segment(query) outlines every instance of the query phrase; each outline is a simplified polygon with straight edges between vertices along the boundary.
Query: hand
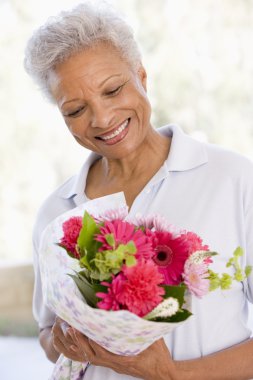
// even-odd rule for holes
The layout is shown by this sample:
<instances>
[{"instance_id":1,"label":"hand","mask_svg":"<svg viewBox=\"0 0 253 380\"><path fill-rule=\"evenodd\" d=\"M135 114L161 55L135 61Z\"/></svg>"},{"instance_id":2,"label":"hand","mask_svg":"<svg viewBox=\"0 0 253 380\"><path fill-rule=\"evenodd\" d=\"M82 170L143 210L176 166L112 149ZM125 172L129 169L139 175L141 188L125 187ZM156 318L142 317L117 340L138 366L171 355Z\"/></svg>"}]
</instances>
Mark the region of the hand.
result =
<instances>
[{"instance_id":1,"label":"hand","mask_svg":"<svg viewBox=\"0 0 253 380\"><path fill-rule=\"evenodd\" d=\"M101 366L109 368L120 374L125 374L131 376L148 380L174 380L176 377L176 368L169 351L163 339L158 340L141 353L135 356L122 356L114 354L108 351L76 330L71 328L70 332L76 347L79 347L79 352L82 351L84 360L88 360L92 365Z\"/></svg>"},{"instance_id":2,"label":"hand","mask_svg":"<svg viewBox=\"0 0 253 380\"><path fill-rule=\"evenodd\" d=\"M74 341L71 334L71 327L68 323L61 319L62 318L57 317L51 331L53 343L55 350L66 357L74 361L78 361L82 362L86 361L82 350L78 348L78 345L76 345L76 340Z\"/></svg>"}]
</instances>

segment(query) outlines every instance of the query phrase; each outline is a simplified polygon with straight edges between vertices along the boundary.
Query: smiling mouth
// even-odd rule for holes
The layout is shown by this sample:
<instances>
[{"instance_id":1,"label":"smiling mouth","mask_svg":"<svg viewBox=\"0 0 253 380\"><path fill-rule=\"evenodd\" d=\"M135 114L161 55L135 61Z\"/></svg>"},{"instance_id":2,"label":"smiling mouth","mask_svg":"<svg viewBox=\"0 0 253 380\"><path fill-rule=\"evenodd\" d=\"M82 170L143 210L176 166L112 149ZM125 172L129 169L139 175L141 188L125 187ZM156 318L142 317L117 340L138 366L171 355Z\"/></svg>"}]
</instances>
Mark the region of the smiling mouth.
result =
<instances>
[{"instance_id":1,"label":"smiling mouth","mask_svg":"<svg viewBox=\"0 0 253 380\"><path fill-rule=\"evenodd\" d=\"M125 135L124 131L125 131L129 124L130 120L130 118L125 121L118 127L116 128L111 132L109 132L99 136L97 136L94 138L110 143L108 142L112 142L115 140L121 140Z\"/></svg>"}]
</instances>

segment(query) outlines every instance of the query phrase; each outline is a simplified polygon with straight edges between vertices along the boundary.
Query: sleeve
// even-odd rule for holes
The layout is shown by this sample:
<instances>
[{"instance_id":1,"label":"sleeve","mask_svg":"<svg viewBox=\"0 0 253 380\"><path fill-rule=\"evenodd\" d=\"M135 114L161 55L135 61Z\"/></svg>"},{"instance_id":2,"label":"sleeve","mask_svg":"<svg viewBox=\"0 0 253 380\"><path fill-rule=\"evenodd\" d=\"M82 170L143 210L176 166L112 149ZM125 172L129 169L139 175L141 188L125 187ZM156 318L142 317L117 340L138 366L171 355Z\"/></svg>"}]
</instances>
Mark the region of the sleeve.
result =
<instances>
[{"instance_id":1,"label":"sleeve","mask_svg":"<svg viewBox=\"0 0 253 380\"><path fill-rule=\"evenodd\" d=\"M43 299L42 285L39 261L39 250L41 237L43 232L47 225L59 215L76 206L72 199L73 198L66 198L61 196L71 190L73 185L76 181L78 177L74 176L68 180L45 199L38 211L33 231L33 261L35 278L33 298L33 315L39 326L41 328L49 327L53 325L55 320L56 315L48 308Z\"/></svg>"},{"instance_id":2,"label":"sleeve","mask_svg":"<svg viewBox=\"0 0 253 380\"><path fill-rule=\"evenodd\" d=\"M46 305L43 298L42 285L40 269L39 260L39 249L41 237L44 230L48 223L52 220L59 214L61 214L62 210L62 204L58 205L57 201L57 197L52 194L44 202L38 211L37 216L33 230L33 256L34 274L35 280L34 284L33 301L33 314L35 319L38 323L40 329L52 326L55 320L55 315Z\"/></svg>"},{"instance_id":3,"label":"sleeve","mask_svg":"<svg viewBox=\"0 0 253 380\"><path fill-rule=\"evenodd\" d=\"M40 329L52 326L55 320L55 315L45 304L43 300L42 287L40 271L39 264L38 250L38 246L36 243L34 238L33 241L33 254L34 268L35 278L33 298L33 314L35 319L38 323Z\"/></svg>"},{"instance_id":4,"label":"sleeve","mask_svg":"<svg viewBox=\"0 0 253 380\"><path fill-rule=\"evenodd\" d=\"M248 210L246 214L246 220L245 218L246 228L246 255L247 259L246 264L252 266L252 270L250 275L247 280L246 288L246 292L248 300L252 303L253 303L253 204Z\"/></svg>"}]
</instances>

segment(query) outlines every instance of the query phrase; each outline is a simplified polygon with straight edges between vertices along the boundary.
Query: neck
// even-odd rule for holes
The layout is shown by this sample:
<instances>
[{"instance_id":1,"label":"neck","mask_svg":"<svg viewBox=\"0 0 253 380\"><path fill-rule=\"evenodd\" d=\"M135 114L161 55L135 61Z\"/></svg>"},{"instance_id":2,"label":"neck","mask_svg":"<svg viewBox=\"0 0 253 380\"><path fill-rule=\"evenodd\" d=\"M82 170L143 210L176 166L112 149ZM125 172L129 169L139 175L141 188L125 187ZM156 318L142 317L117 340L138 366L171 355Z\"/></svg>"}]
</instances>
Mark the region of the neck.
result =
<instances>
[{"instance_id":1,"label":"neck","mask_svg":"<svg viewBox=\"0 0 253 380\"><path fill-rule=\"evenodd\" d=\"M151 127L144 141L136 150L126 157L119 159L108 159L104 156L100 162L100 173L109 181L112 179L120 178L122 182L127 181L130 179L137 178L147 170L152 171L156 168L158 169L166 159L169 153L171 139L161 135L157 131L152 128Z\"/></svg>"}]
</instances>

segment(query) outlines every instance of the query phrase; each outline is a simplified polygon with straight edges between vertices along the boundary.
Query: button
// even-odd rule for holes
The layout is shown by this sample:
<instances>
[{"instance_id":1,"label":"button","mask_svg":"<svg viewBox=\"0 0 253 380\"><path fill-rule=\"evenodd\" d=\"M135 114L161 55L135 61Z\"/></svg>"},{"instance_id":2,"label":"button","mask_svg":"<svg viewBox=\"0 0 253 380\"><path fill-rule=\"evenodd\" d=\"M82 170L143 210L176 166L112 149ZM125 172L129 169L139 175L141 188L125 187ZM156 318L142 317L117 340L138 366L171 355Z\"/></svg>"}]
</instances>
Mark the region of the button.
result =
<instances>
[{"instance_id":1,"label":"button","mask_svg":"<svg viewBox=\"0 0 253 380\"><path fill-rule=\"evenodd\" d=\"M142 216L143 215L139 212L138 211L135 215L136 218L141 218Z\"/></svg>"}]
</instances>

